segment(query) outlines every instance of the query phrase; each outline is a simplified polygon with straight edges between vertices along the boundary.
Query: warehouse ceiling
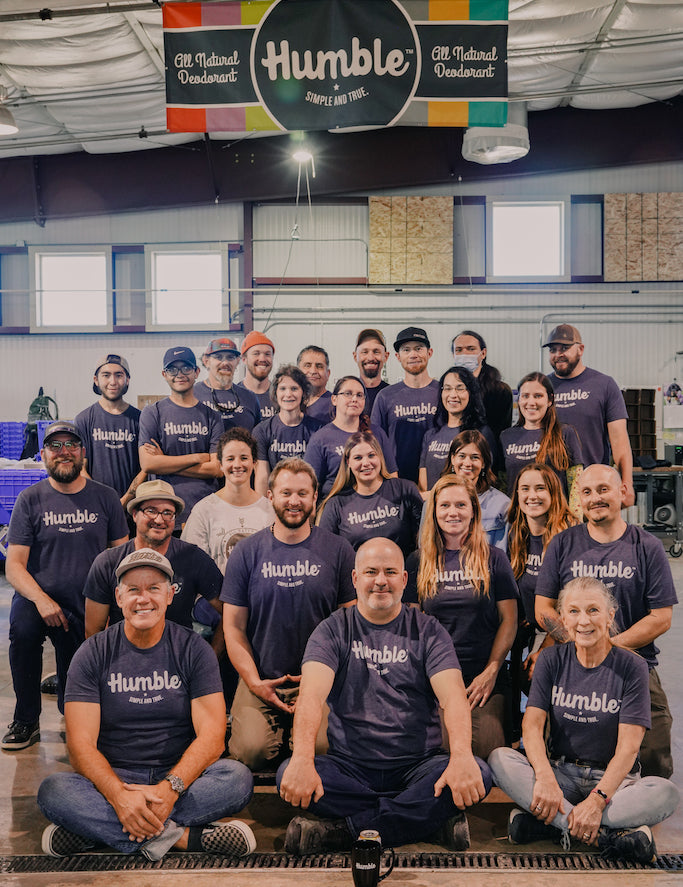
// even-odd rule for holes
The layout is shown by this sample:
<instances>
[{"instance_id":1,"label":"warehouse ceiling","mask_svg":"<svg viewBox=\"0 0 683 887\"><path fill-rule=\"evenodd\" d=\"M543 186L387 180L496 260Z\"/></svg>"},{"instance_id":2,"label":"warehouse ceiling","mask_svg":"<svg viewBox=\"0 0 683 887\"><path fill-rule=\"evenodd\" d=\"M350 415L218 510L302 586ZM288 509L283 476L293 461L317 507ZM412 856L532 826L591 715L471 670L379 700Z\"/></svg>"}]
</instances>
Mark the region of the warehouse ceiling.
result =
<instances>
[{"instance_id":1,"label":"warehouse ceiling","mask_svg":"<svg viewBox=\"0 0 683 887\"><path fill-rule=\"evenodd\" d=\"M287 197L295 186L294 179L283 182L280 165L289 136L242 133L213 133L203 141L195 134L166 134L162 18L159 3L130 0L0 0L0 85L7 89L9 107L19 127L18 135L0 138L0 185L7 201L28 183L34 189L32 215L41 215L56 186L47 176L77 176L110 178L131 177L130 186L148 181L151 170L167 167L167 180L180 164L201 169L203 194L199 199L189 194L190 182L180 183L177 195L167 200L178 205L205 200ZM678 0L509 0L509 100L527 103L531 149L527 158L509 165L504 174L611 164L649 162L683 157L683 4ZM328 160L327 172L323 161L315 187L320 194L443 181L461 174L483 175L460 157L462 130L420 130L398 127L388 131L346 134L318 134L319 143ZM264 173L267 164L274 174L273 184ZM115 202L107 210L128 208ZM104 187L101 208L109 198ZM150 193L147 205L157 205ZM255 172L252 192L249 173ZM0 209L0 221L9 216Z\"/></svg>"}]
</instances>

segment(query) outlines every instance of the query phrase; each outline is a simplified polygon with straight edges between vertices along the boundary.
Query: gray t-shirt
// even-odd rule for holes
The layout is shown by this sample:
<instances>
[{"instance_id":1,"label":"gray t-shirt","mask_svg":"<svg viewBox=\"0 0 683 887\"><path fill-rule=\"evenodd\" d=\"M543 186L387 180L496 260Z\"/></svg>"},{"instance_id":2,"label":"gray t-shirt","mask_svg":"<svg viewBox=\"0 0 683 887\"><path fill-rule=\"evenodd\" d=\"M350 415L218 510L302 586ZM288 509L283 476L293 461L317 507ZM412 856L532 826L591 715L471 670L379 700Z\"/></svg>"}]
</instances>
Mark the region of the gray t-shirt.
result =
<instances>
[{"instance_id":1,"label":"gray t-shirt","mask_svg":"<svg viewBox=\"0 0 683 887\"><path fill-rule=\"evenodd\" d=\"M258 424L254 430L253 435L257 443L258 460L267 461L271 471L279 461L295 456L303 457L307 449L308 443L315 432L322 427L321 422L305 413L299 424L295 426L285 425L276 413L272 418Z\"/></svg>"},{"instance_id":2,"label":"gray t-shirt","mask_svg":"<svg viewBox=\"0 0 683 887\"><path fill-rule=\"evenodd\" d=\"M224 431L234 427L242 427L251 431L260 420L260 406L254 393L242 387L235 392L236 384L226 390L212 389L203 381L195 383L193 391L198 400L214 412L221 418ZM220 410L216 403L221 405L224 409Z\"/></svg>"},{"instance_id":3,"label":"gray t-shirt","mask_svg":"<svg viewBox=\"0 0 683 887\"><path fill-rule=\"evenodd\" d=\"M257 423L270 418L275 414L276 408L272 402L270 395L270 390L260 393L252 392L248 392L253 394L259 405L260 417L257 421ZM236 383L236 386L241 390L249 391L242 380L242 382Z\"/></svg>"},{"instance_id":4,"label":"gray t-shirt","mask_svg":"<svg viewBox=\"0 0 683 887\"><path fill-rule=\"evenodd\" d=\"M112 414L103 409L98 401L76 415L74 421L81 434L87 459L87 470L92 479L112 487L121 498L128 489L132 480L140 471L138 434L141 411L130 405L122 414Z\"/></svg>"},{"instance_id":5,"label":"gray t-shirt","mask_svg":"<svg viewBox=\"0 0 683 887\"><path fill-rule=\"evenodd\" d=\"M305 459L314 469L320 486L319 501L326 497L333 485L342 460L344 446L352 433L339 428L333 423L328 423L313 434L306 449ZM370 427L370 430L378 440L389 474L397 471L394 447L382 429Z\"/></svg>"},{"instance_id":6,"label":"gray t-shirt","mask_svg":"<svg viewBox=\"0 0 683 887\"><path fill-rule=\"evenodd\" d=\"M373 426L380 426L394 444L399 476L417 482L422 441L426 432L433 427L439 394L439 384L437 380L431 380L427 386L420 388L411 388L402 381L381 390L377 396L372 411L371 419Z\"/></svg>"},{"instance_id":7,"label":"gray t-shirt","mask_svg":"<svg viewBox=\"0 0 683 887\"><path fill-rule=\"evenodd\" d=\"M504 458L507 477L507 490L512 493L516 479L524 465L535 460L540 447L543 433L541 429L526 429L521 426L514 426L501 432L500 440ZM583 451L575 428L569 425L561 425L561 432L568 454L570 467L576 465L583 465ZM569 492L566 471L556 469L546 458L546 463L552 467L561 482L566 498Z\"/></svg>"}]
</instances>

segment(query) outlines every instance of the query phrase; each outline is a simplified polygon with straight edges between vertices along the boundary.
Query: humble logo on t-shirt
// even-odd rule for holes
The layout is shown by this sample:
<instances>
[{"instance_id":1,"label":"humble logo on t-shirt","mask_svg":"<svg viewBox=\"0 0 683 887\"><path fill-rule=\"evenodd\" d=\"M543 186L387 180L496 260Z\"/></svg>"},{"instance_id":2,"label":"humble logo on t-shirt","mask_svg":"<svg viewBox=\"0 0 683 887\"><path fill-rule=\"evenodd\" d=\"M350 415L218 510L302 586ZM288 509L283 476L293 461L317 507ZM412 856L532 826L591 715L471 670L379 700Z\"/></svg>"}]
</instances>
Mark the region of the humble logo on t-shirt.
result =
<instances>
[{"instance_id":1,"label":"humble logo on t-shirt","mask_svg":"<svg viewBox=\"0 0 683 887\"><path fill-rule=\"evenodd\" d=\"M621 706L621 699L608 698L607 693L603 693L600 697L594 690L590 698L584 694L574 694L565 692L564 687L553 685L552 692L552 705L563 708L581 711L594 712L615 713L619 711Z\"/></svg>"},{"instance_id":2,"label":"humble logo on t-shirt","mask_svg":"<svg viewBox=\"0 0 683 887\"><path fill-rule=\"evenodd\" d=\"M305 576L317 576L320 572L320 564L311 563L307 558L304 562L297 561L293 564L275 564L271 561L267 561L262 564L261 570L263 578L297 578Z\"/></svg>"},{"instance_id":3,"label":"humble logo on t-shirt","mask_svg":"<svg viewBox=\"0 0 683 887\"><path fill-rule=\"evenodd\" d=\"M111 430L107 430L99 428L94 428L92 432L92 437L93 441L110 442L134 442L136 438L128 429Z\"/></svg>"},{"instance_id":4,"label":"humble logo on t-shirt","mask_svg":"<svg viewBox=\"0 0 683 887\"><path fill-rule=\"evenodd\" d=\"M571 562L570 571L573 578L584 577L589 577L598 579L619 578L632 579L635 575L635 568L624 564L621 560L616 563L610 560L603 564L595 564L585 563L581 560Z\"/></svg>"},{"instance_id":5,"label":"humble logo on t-shirt","mask_svg":"<svg viewBox=\"0 0 683 887\"><path fill-rule=\"evenodd\" d=\"M357 659L379 664L400 663L406 662L408 658L408 651L395 645L391 648L386 645L381 649L372 648L358 640L354 640L352 644L352 652Z\"/></svg>"},{"instance_id":6,"label":"humble logo on t-shirt","mask_svg":"<svg viewBox=\"0 0 683 887\"><path fill-rule=\"evenodd\" d=\"M590 392L580 388L572 388L571 390L559 392L555 391L555 407L563 407L568 406L577 401L586 400L590 397Z\"/></svg>"},{"instance_id":7,"label":"humble logo on t-shirt","mask_svg":"<svg viewBox=\"0 0 683 887\"><path fill-rule=\"evenodd\" d=\"M450 448L450 441L442 441L434 440L429 443L428 452L433 455L440 456L446 456Z\"/></svg>"},{"instance_id":8,"label":"humble logo on t-shirt","mask_svg":"<svg viewBox=\"0 0 683 887\"><path fill-rule=\"evenodd\" d=\"M128 692L151 692L163 690L172 690L179 689L182 685L181 678L176 674L170 675L166 669L161 675L155 669L152 675L128 677L123 676L121 672L111 673L107 683L112 694Z\"/></svg>"},{"instance_id":9,"label":"humble logo on t-shirt","mask_svg":"<svg viewBox=\"0 0 683 887\"><path fill-rule=\"evenodd\" d=\"M171 435L191 434L200 435L198 434L207 435L208 433L208 427L198 422L186 423L180 423L180 424L169 421L164 424L164 434Z\"/></svg>"},{"instance_id":10,"label":"humble logo on t-shirt","mask_svg":"<svg viewBox=\"0 0 683 887\"><path fill-rule=\"evenodd\" d=\"M45 511L43 517L44 526L57 526L61 525L70 526L96 523L100 514L96 512L91 512L86 509L78 509L74 512L66 513L56 513L52 511Z\"/></svg>"},{"instance_id":11,"label":"humble logo on t-shirt","mask_svg":"<svg viewBox=\"0 0 683 887\"><path fill-rule=\"evenodd\" d=\"M295 455L305 452L306 448L306 443L302 440L289 442L285 441L279 441L275 438L270 447L271 451L279 454L284 453L290 455Z\"/></svg>"},{"instance_id":12,"label":"humble logo on t-shirt","mask_svg":"<svg viewBox=\"0 0 683 887\"><path fill-rule=\"evenodd\" d=\"M365 522L399 516L399 506L378 506L378 508L370 510L361 514L357 512L350 512L347 516L347 522L351 525L361 524Z\"/></svg>"},{"instance_id":13,"label":"humble logo on t-shirt","mask_svg":"<svg viewBox=\"0 0 683 887\"><path fill-rule=\"evenodd\" d=\"M505 452L506 455L531 455L536 453L540 448L540 443L538 442L523 444L512 443L507 446Z\"/></svg>"},{"instance_id":14,"label":"humble logo on t-shirt","mask_svg":"<svg viewBox=\"0 0 683 887\"><path fill-rule=\"evenodd\" d=\"M427 416L435 414L437 405L423 402L424 403L410 405L396 404L394 407L394 415L398 418L404 418L415 421L420 421Z\"/></svg>"}]
</instances>

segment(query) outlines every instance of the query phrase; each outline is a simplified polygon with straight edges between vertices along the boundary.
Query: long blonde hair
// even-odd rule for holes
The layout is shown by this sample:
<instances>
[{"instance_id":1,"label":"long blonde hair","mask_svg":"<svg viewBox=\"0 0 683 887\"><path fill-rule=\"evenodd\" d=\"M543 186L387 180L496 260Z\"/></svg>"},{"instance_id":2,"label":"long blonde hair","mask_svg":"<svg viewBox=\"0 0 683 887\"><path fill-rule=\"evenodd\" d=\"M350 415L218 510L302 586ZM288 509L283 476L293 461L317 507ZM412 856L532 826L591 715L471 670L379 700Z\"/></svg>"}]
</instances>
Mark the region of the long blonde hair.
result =
<instances>
[{"instance_id":1,"label":"long blonde hair","mask_svg":"<svg viewBox=\"0 0 683 887\"><path fill-rule=\"evenodd\" d=\"M471 581L476 593L488 596L490 585L489 556L489 546L486 533L481 524L481 510L476 490L473 484L469 479L452 474L442 476L437 480L428 497L423 524L420 534L420 556L417 580L418 596L420 601L436 596L438 592L438 574L444 570L445 554L444 538L436 519L436 510L437 500L441 492L452 487L462 488L471 502L473 514L469 532L461 549L461 564L465 577Z\"/></svg>"},{"instance_id":2,"label":"long blonde hair","mask_svg":"<svg viewBox=\"0 0 683 887\"><path fill-rule=\"evenodd\" d=\"M524 574L529 545L530 533L527 517L521 509L519 499L519 487L521 479L528 471L539 471L550 494L551 500L547 515L545 528L542 535L543 556L551 539L566 528L578 524L578 521L570 511L557 475L546 463L532 462L524 465L516 479L508 512L507 519L509 524L508 545L509 556L515 578L518 579Z\"/></svg>"},{"instance_id":3,"label":"long blonde hair","mask_svg":"<svg viewBox=\"0 0 683 887\"><path fill-rule=\"evenodd\" d=\"M388 479L390 475L386 465L381 446L378 440L372 432L365 430L361 430L350 435L344 446L341 462L333 485L329 493L320 506L316 519L316 524L319 524L323 510L332 497L338 495L345 490L354 488L356 484L356 479L349 466L350 454L354 447L364 443L369 445L379 457L380 465L380 476L384 479Z\"/></svg>"}]
</instances>

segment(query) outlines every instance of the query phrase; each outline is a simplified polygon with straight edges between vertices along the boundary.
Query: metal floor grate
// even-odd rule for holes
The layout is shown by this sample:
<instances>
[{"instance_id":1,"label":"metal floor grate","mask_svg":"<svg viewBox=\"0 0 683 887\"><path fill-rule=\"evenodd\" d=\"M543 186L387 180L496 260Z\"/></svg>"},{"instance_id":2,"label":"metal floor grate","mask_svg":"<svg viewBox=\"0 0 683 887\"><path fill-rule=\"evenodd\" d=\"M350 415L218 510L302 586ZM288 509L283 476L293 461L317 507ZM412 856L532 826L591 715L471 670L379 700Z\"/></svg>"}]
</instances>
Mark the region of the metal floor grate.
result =
<instances>
[{"instance_id":1,"label":"metal floor grate","mask_svg":"<svg viewBox=\"0 0 683 887\"><path fill-rule=\"evenodd\" d=\"M202 853L170 853L160 862L149 862L135 854L126 856L121 854L91 853L60 859L39 855L0 857L0 872L13 874L55 872L111 872L145 870L183 871L202 870L224 870L247 869L266 870L347 869L351 866L347 854L321 854L302 857L295 857L281 853L256 853L242 859ZM658 857L652 866L603 859L599 854L583 853L464 853L396 853L395 871L419 869L533 870L581 872L626 870L683 871L683 855L667 854Z\"/></svg>"}]
</instances>

